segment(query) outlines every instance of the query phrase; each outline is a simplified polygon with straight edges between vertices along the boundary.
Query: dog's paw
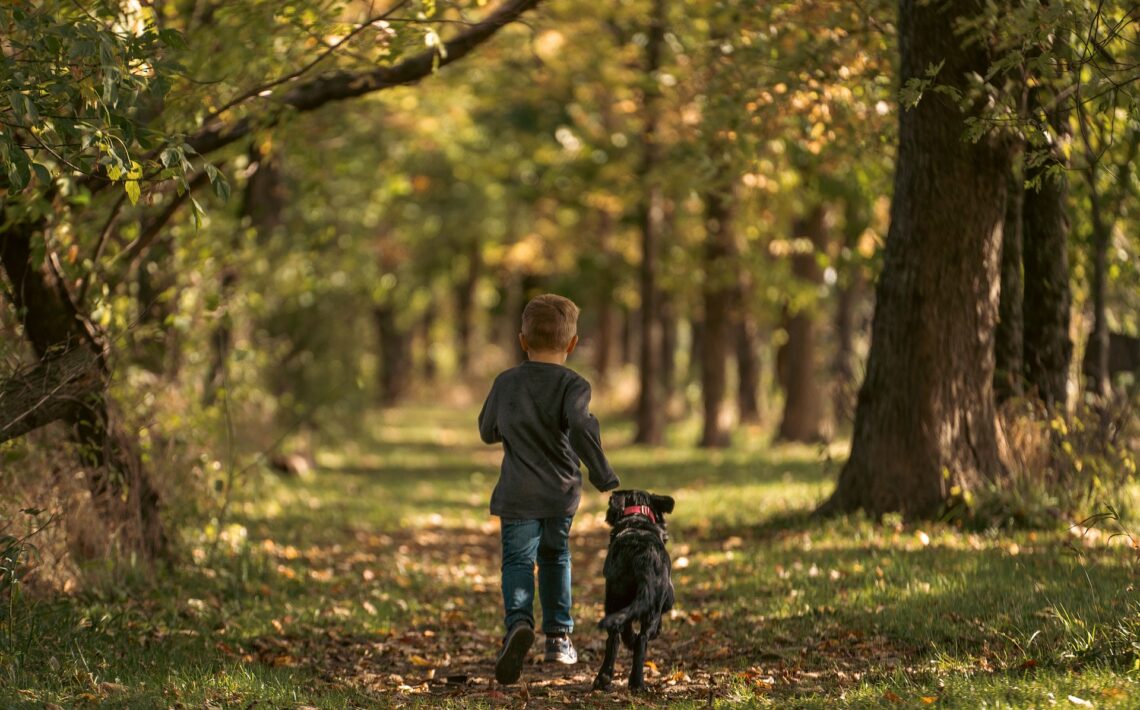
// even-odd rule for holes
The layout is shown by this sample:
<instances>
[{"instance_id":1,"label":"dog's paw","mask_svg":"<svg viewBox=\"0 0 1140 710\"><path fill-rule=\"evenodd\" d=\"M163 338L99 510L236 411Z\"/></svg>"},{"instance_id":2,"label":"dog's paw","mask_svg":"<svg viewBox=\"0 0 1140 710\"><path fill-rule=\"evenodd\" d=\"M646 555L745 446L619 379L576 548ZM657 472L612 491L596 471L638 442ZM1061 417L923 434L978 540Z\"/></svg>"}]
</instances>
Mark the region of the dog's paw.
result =
<instances>
[{"instance_id":1,"label":"dog's paw","mask_svg":"<svg viewBox=\"0 0 1140 710\"><path fill-rule=\"evenodd\" d=\"M639 682L637 681L631 680L628 685L628 690L633 693L644 694L649 692L649 689L643 680Z\"/></svg>"},{"instance_id":2,"label":"dog's paw","mask_svg":"<svg viewBox=\"0 0 1140 710\"><path fill-rule=\"evenodd\" d=\"M612 679L607 676L599 674L594 681L593 685L593 689L596 690L608 691L611 686Z\"/></svg>"}]
</instances>

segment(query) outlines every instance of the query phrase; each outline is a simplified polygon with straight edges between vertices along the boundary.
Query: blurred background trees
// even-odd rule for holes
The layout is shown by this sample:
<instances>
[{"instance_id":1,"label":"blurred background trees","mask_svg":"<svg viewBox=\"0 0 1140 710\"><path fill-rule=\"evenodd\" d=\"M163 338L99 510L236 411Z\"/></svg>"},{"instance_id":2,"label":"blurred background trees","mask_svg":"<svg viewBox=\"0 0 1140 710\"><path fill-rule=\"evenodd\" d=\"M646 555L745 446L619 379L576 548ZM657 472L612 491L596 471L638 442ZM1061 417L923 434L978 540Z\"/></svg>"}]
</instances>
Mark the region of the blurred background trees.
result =
<instances>
[{"instance_id":1,"label":"blurred background trees","mask_svg":"<svg viewBox=\"0 0 1140 710\"><path fill-rule=\"evenodd\" d=\"M854 451L827 509L935 515L968 507L1026 467L1011 432L1028 426L1048 453L1038 474L1067 486L1080 470L1100 472L1093 488L1127 478L1131 412L1074 452L1064 433L1115 410L1140 366L1138 263L1136 9L1123 3L938 3L938 9L883 3L626 0L601 6L570 0L479 2L128 2L86 0L0 7L0 160L3 191L0 434L4 485L50 500L79 471L87 500L106 521L108 546L165 556L179 532L219 513L230 486L282 452L307 457L351 438L365 411L421 396L473 403L494 373L518 361L518 317L528 298L545 291L562 292L582 306L581 348L570 364L590 375L600 405L633 417L632 441L652 446L683 435L693 446L722 447L754 440L821 444L853 435Z\"/></svg>"}]
</instances>

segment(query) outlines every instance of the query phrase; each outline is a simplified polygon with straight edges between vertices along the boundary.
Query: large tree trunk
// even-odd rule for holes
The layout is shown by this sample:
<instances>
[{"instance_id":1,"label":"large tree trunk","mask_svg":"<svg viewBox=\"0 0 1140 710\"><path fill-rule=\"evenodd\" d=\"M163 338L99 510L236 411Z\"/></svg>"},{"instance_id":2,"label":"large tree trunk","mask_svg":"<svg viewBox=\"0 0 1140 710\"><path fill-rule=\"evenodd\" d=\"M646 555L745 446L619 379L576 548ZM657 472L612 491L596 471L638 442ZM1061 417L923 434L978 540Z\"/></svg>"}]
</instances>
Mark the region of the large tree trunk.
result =
<instances>
[{"instance_id":1,"label":"large tree trunk","mask_svg":"<svg viewBox=\"0 0 1140 710\"><path fill-rule=\"evenodd\" d=\"M901 111L894 191L883 269L876 290L876 304L866 378L859 393L850 458L840 474L836 490L820 511L827 514L862 509L875 516L896 510L911 518L937 515L955 496L1001 476L992 382L994 367L993 343L1000 272L1000 243L1011 151L1008 146L990 135L973 144L963 140L965 117L954 102L940 93L927 92L915 108ZM982 10L979 1L957 0L930 5L905 0L900 3L899 32L902 82L923 77L929 66L942 64L938 79L966 91L968 74L986 75L989 63L984 42L963 47L961 36L950 30L960 17L972 18Z\"/></svg>"},{"instance_id":2,"label":"large tree trunk","mask_svg":"<svg viewBox=\"0 0 1140 710\"><path fill-rule=\"evenodd\" d=\"M86 468L87 484L94 502L108 526L118 528L127 522L135 548L149 558L162 557L168 550L168 540L160 514L160 500L132 437L121 431L105 393L110 376L101 335L79 311L52 262L53 256L36 258L32 247L33 239L45 226L41 223L11 223L0 237L0 262L11 287L10 293L16 310L22 313L25 336L46 369L54 358L74 349L86 350L82 358L93 362L94 371L84 374L84 378L97 378L97 383L87 382L88 394L63 413Z\"/></svg>"},{"instance_id":3,"label":"large tree trunk","mask_svg":"<svg viewBox=\"0 0 1140 710\"><path fill-rule=\"evenodd\" d=\"M785 396L783 416L776 437L778 441L817 442L823 438L824 392L817 369L815 321L817 316L812 309L802 309L792 313L785 307L784 327L787 334L787 342L781 347L782 379ZM815 253L824 243L826 211L822 206L815 206L807 216L796 221L795 234L797 241L806 238L812 246L811 251L799 250L792 258L792 274L801 282L816 285L822 278Z\"/></svg>"},{"instance_id":4,"label":"large tree trunk","mask_svg":"<svg viewBox=\"0 0 1140 710\"><path fill-rule=\"evenodd\" d=\"M661 323L658 310L658 287L656 281L658 254L664 222L664 200L660 179L656 174L660 151L657 141L658 105L660 93L655 72L659 69L665 33L665 0L654 0L646 44L646 86L643 102L644 125L642 135L642 160L637 173L645 192L638 212L641 231L642 260L640 268L641 308L640 390L637 408L635 443L655 445L662 443L664 435L664 407L660 390L661 344Z\"/></svg>"},{"instance_id":5,"label":"large tree trunk","mask_svg":"<svg viewBox=\"0 0 1140 710\"><path fill-rule=\"evenodd\" d=\"M1007 188L1001 252L1001 275L999 317L995 332L995 370L994 385L996 400L1000 403L1023 393L1024 350L1023 339L1023 313L1024 285L1022 280L1023 240L1024 179L1016 168L1011 171Z\"/></svg>"},{"instance_id":6,"label":"large tree trunk","mask_svg":"<svg viewBox=\"0 0 1140 710\"><path fill-rule=\"evenodd\" d=\"M735 242L733 231L734 196L730 186L721 185L705 194L705 217L706 233L704 255L704 281L702 290L704 314L699 353L703 407L703 425L700 447L726 447L730 442L730 433L724 422L724 402L727 386L727 371L728 349L733 336L731 315L734 297L738 287Z\"/></svg>"}]
</instances>

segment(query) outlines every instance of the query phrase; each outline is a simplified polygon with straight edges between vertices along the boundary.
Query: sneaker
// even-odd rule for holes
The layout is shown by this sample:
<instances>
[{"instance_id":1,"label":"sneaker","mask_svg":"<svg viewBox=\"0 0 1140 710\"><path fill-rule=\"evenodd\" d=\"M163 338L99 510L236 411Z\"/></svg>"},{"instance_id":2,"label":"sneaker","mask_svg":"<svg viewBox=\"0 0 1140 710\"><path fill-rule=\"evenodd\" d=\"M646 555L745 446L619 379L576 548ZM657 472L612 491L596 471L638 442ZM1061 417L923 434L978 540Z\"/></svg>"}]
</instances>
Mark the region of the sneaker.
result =
<instances>
[{"instance_id":1,"label":"sneaker","mask_svg":"<svg viewBox=\"0 0 1140 710\"><path fill-rule=\"evenodd\" d=\"M559 636L548 636L545 643L544 662L555 662L567 665L572 665L577 663L578 657L575 649L569 636L563 635Z\"/></svg>"},{"instance_id":2,"label":"sneaker","mask_svg":"<svg viewBox=\"0 0 1140 710\"><path fill-rule=\"evenodd\" d=\"M534 629L527 623L518 623L511 628L504 641L503 647L498 656L495 668L495 677L498 682L505 685L515 683L519 678L529 650L535 638Z\"/></svg>"}]
</instances>

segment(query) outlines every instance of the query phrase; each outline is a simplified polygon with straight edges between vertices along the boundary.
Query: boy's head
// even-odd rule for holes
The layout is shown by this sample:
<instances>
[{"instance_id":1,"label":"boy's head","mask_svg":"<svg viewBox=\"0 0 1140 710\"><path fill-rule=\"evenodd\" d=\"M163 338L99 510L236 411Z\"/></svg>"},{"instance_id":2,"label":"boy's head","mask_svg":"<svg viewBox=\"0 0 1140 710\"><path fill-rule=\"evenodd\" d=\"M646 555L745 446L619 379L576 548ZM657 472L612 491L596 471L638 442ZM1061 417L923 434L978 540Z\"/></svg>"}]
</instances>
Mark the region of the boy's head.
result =
<instances>
[{"instance_id":1,"label":"boy's head","mask_svg":"<svg viewBox=\"0 0 1140 710\"><path fill-rule=\"evenodd\" d=\"M524 348L529 352L565 353L571 351L577 339L577 324L579 309L570 299L553 294L543 294L532 299L523 310L521 336Z\"/></svg>"}]
</instances>

